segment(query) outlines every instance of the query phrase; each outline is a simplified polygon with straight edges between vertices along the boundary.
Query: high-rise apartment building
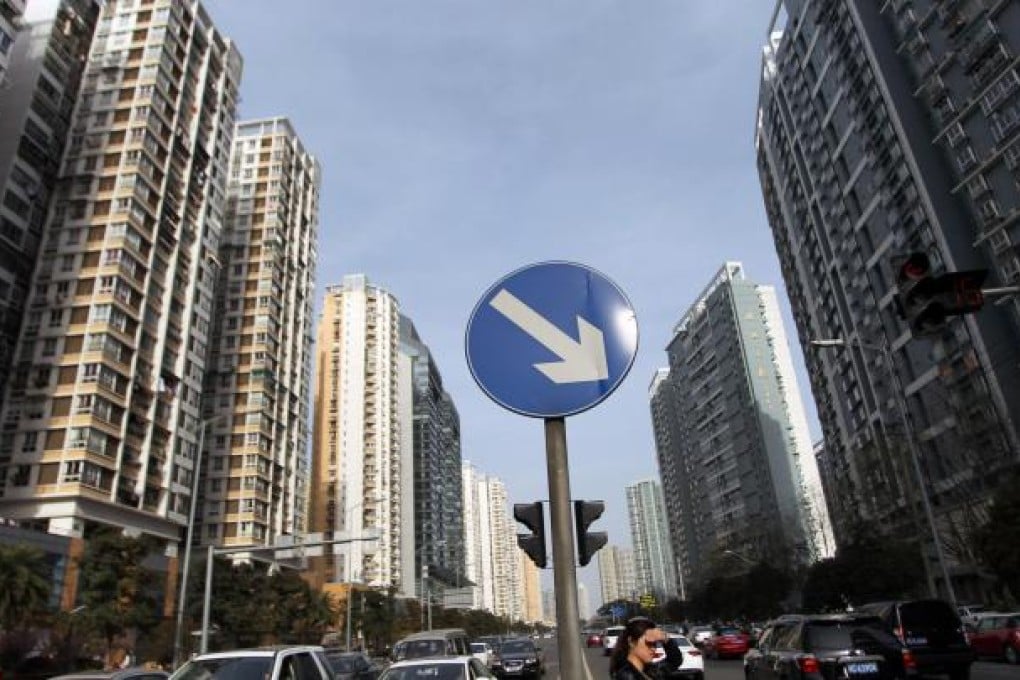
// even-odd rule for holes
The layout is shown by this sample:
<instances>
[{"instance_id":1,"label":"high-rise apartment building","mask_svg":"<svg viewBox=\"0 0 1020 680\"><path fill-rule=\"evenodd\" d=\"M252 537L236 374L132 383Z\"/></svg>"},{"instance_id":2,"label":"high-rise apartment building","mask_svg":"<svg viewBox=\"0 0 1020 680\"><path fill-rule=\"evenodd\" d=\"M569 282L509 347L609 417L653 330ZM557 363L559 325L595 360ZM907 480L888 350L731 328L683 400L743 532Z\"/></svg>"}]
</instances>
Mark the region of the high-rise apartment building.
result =
<instances>
[{"instance_id":1,"label":"high-rise apartment building","mask_svg":"<svg viewBox=\"0 0 1020 680\"><path fill-rule=\"evenodd\" d=\"M9 66L11 50L16 38L25 9L25 0L8 0L0 5L0 89L8 89L11 83L6 77ZM0 100L0 107L4 106L2 100Z\"/></svg>"},{"instance_id":2,"label":"high-rise apartment building","mask_svg":"<svg viewBox=\"0 0 1020 680\"><path fill-rule=\"evenodd\" d=\"M464 518L465 574L472 583L471 590L471 608L492 611L494 598L493 591L494 586L492 569L494 548L489 493L489 477L482 472L468 461L462 461L462 479Z\"/></svg>"},{"instance_id":3,"label":"high-rise apartment building","mask_svg":"<svg viewBox=\"0 0 1020 680\"><path fill-rule=\"evenodd\" d=\"M677 596L676 566L669 539L669 531L661 485L653 480L645 480L629 485L625 488L630 529L632 537L636 587L639 595L652 594L662 603Z\"/></svg>"},{"instance_id":4,"label":"high-rise apartment building","mask_svg":"<svg viewBox=\"0 0 1020 680\"><path fill-rule=\"evenodd\" d=\"M312 323L320 174L319 162L307 152L286 117L239 122L234 131L224 228L219 249L220 271L203 401L204 455L202 488L201 537L204 542L233 547L274 544L279 536L304 534Z\"/></svg>"},{"instance_id":5,"label":"high-rise apartment building","mask_svg":"<svg viewBox=\"0 0 1020 680\"><path fill-rule=\"evenodd\" d=\"M1015 284L1020 274L1020 185L1020 74L1014 60L1020 52L1020 5L978 1L894 0L890 2L783 0L764 52L756 143L763 195L822 422L827 491L840 541L859 522L901 537L920 535L934 554L930 531L921 517L919 488L928 494L941 538L966 535L979 519L996 483L1019 462L1020 366L1017 362L1019 297L963 318L951 319L942 332L914 337L897 312L895 293L898 268L908 252L927 253L936 272L988 268L990 285ZM810 342L821 339L842 339L843 347L811 348ZM952 557L957 573L968 571L965 551Z\"/></svg>"},{"instance_id":6,"label":"high-rise apartment building","mask_svg":"<svg viewBox=\"0 0 1020 680\"><path fill-rule=\"evenodd\" d=\"M175 547L187 522L201 419L200 405L213 306L213 294L235 109L242 66L240 55L215 27L199 2L162 0L146 2L108 0L100 15L43 239L3 410L0 463L7 470L0 500L0 515L56 533L82 536L94 524L113 525L163 538Z\"/></svg>"},{"instance_id":7,"label":"high-rise apartment building","mask_svg":"<svg viewBox=\"0 0 1020 680\"><path fill-rule=\"evenodd\" d=\"M521 620L531 623L535 623L544 621L540 574L538 567L531 560L523 550L517 550L518 568L521 578L521 601L520 606Z\"/></svg>"},{"instance_id":8,"label":"high-rise apartment building","mask_svg":"<svg viewBox=\"0 0 1020 680\"><path fill-rule=\"evenodd\" d=\"M26 15L23 1L0 3L0 408L3 403L20 328L25 317L33 268L37 260L50 199L56 186L62 157L69 135L73 113L99 13L99 5L93 0L66 0L32 3Z\"/></svg>"},{"instance_id":9,"label":"high-rise apartment building","mask_svg":"<svg viewBox=\"0 0 1020 680\"><path fill-rule=\"evenodd\" d=\"M739 262L726 262L682 317L668 346L669 370L653 385L652 408L660 471L680 500L671 501L669 523L680 558L677 563L686 589L703 581L712 562L731 549L749 560L769 562L778 567L804 564L833 552L831 530L803 407L774 288L748 281Z\"/></svg>"},{"instance_id":10,"label":"high-rise apartment building","mask_svg":"<svg viewBox=\"0 0 1020 680\"><path fill-rule=\"evenodd\" d=\"M333 555L322 560L320 579L327 581L349 582L356 580L379 586L395 586L406 595L414 595L414 584L401 582L402 540L413 525L413 511L408 511L404 502L412 503L413 488L406 487L410 443L401 437L400 360L399 345L400 317L397 299L380 287L370 284L364 275L350 275L327 290L318 326L316 349L317 378L314 408L312 474L309 511L309 529L314 532L333 532L334 537L347 537L355 540L335 547ZM405 412L411 403L405 398Z\"/></svg>"},{"instance_id":11,"label":"high-rise apartment building","mask_svg":"<svg viewBox=\"0 0 1020 680\"><path fill-rule=\"evenodd\" d=\"M519 618L526 616L528 611L533 611L533 604L528 604L530 595L526 592L530 586L524 584L524 580L530 577L525 572L526 565L519 561L527 556L517 547L515 527L509 511L509 500L505 486L500 479L483 473L469 463L464 462L463 471L466 572L473 583L473 607L484 609L498 615ZM537 568L532 577L538 579Z\"/></svg>"},{"instance_id":12,"label":"high-rise apartment building","mask_svg":"<svg viewBox=\"0 0 1020 680\"><path fill-rule=\"evenodd\" d=\"M602 605L621 600L634 600L638 594L635 578L634 558L632 550L614 545L607 545L597 553L600 582Z\"/></svg>"},{"instance_id":13,"label":"high-rise apartment building","mask_svg":"<svg viewBox=\"0 0 1020 680\"><path fill-rule=\"evenodd\" d=\"M413 323L405 316L400 316L400 353L407 358L409 370L401 373L401 381L410 380L409 390L400 391L411 398L410 420L402 421L403 430L412 432L411 467L413 471L413 494L406 494L404 500L413 510L413 548L414 560L405 560L405 570L413 564L414 574L428 573L433 589L460 589L466 580L465 569L464 506L459 416L452 399L443 387L441 374L427 345L421 340Z\"/></svg>"}]
</instances>

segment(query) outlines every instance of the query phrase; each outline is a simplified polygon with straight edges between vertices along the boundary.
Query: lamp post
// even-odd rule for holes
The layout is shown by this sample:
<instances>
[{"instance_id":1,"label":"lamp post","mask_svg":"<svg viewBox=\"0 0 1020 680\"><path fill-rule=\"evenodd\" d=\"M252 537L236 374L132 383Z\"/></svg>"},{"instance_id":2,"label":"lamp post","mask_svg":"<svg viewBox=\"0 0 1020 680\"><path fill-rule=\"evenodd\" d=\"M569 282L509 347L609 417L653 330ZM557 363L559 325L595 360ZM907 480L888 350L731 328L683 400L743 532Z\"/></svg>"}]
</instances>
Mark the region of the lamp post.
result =
<instances>
[{"instance_id":1,"label":"lamp post","mask_svg":"<svg viewBox=\"0 0 1020 680\"><path fill-rule=\"evenodd\" d=\"M200 424L198 444L194 461L188 524L186 530L185 547L181 571L174 642L173 661L174 667L180 666L183 647L183 623L194 533L196 511L206 429L211 424L219 420L230 417L231 413L224 413L202 420Z\"/></svg>"},{"instance_id":2,"label":"lamp post","mask_svg":"<svg viewBox=\"0 0 1020 680\"><path fill-rule=\"evenodd\" d=\"M208 640L210 624L212 588L215 556L243 553L254 556L264 553L269 553L273 555L272 563L277 564L275 556L278 551L291 550L295 547L290 544L283 546L244 546L217 548L212 545L207 546L207 558L200 643L200 654L208 652ZM376 541L380 539L377 535L357 538L332 539L317 541L302 541L301 548L315 548L327 545L346 544L358 541Z\"/></svg>"},{"instance_id":3,"label":"lamp post","mask_svg":"<svg viewBox=\"0 0 1020 680\"><path fill-rule=\"evenodd\" d=\"M945 558L939 533L932 509L923 473L920 464L920 454L910 426L908 412L905 404L903 388L890 351L887 346L865 343L858 340L848 341L842 338L810 340L810 345L821 348L856 346L862 349L879 353L893 382L894 398L909 452L911 466L935 549L936 557L951 605L956 609L957 601ZM938 592L934 580L929 577L929 589L932 597L938 597ZM927 556L922 549L922 556L926 573L930 573Z\"/></svg>"}]
</instances>

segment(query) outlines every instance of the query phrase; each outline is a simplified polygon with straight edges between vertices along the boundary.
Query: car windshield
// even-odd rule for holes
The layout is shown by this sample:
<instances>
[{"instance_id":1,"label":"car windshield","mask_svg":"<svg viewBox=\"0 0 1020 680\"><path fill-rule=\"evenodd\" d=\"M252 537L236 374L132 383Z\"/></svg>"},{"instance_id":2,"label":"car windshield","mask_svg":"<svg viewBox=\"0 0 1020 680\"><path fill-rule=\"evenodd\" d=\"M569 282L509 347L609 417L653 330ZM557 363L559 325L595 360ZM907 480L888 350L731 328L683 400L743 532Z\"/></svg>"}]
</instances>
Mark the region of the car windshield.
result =
<instances>
[{"instance_id":1,"label":"car windshield","mask_svg":"<svg viewBox=\"0 0 1020 680\"><path fill-rule=\"evenodd\" d=\"M682 636L671 635L670 637L674 640L678 647L689 647L693 646L691 642L686 637Z\"/></svg>"},{"instance_id":2,"label":"car windshield","mask_svg":"<svg viewBox=\"0 0 1020 680\"><path fill-rule=\"evenodd\" d=\"M418 640L414 641L409 641L403 646L401 658L408 659L442 655L445 653L445 646L443 642L438 640Z\"/></svg>"},{"instance_id":3,"label":"car windshield","mask_svg":"<svg viewBox=\"0 0 1020 680\"><path fill-rule=\"evenodd\" d=\"M472 652L482 652L486 651L486 647L484 643L471 643L470 647Z\"/></svg>"},{"instance_id":4,"label":"car windshield","mask_svg":"<svg viewBox=\"0 0 1020 680\"><path fill-rule=\"evenodd\" d=\"M533 652L535 648L534 644L529 641L521 640L519 641L511 641L503 643L500 649L501 653L505 654L524 653Z\"/></svg>"},{"instance_id":5,"label":"car windshield","mask_svg":"<svg viewBox=\"0 0 1020 680\"><path fill-rule=\"evenodd\" d=\"M606 636L619 636L623 632L624 628L622 627L614 627L606 629Z\"/></svg>"},{"instance_id":6,"label":"car windshield","mask_svg":"<svg viewBox=\"0 0 1020 680\"><path fill-rule=\"evenodd\" d=\"M738 628L730 627L722 628L718 629L717 634L720 635L738 635L742 632Z\"/></svg>"},{"instance_id":7,"label":"car windshield","mask_svg":"<svg viewBox=\"0 0 1020 680\"><path fill-rule=\"evenodd\" d=\"M391 667L385 671L379 680L465 680L465 666L460 663L417 663L411 666L401 667Z\"/></svg>"},{"instance_id":8,"label":"car windshield","mask_svg":"<svg viewBox=\"0 0 1020 680\"><path fill-rule=\"evenodd\" d=\"M273 658L269 656L257 657L235 657L198 659L190 661L173 675L174 680L247 680L268 677L271 671Z\"/></svg>"}]
</instances>

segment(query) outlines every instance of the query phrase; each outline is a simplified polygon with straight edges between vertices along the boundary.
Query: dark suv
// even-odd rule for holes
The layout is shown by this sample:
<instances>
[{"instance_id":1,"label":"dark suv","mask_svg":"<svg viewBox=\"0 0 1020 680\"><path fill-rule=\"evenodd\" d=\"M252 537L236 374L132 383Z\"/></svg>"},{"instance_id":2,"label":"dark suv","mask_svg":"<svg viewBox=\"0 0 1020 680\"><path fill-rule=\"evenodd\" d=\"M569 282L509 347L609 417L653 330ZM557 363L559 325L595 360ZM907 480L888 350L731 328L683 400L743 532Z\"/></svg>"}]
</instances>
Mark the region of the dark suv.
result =
<instances>
[{"instance_id":1,"label":"dark suv","mask_svg":"<svg viewBox=\"0 0 1020 680\"><path fill-rule=\"evenodd\" d=\"M889 680L915 677L911 659L897 640L882 629L878 617L844 615L787 615L769 623L762 633L757 647L749 650L744 659L745 680Z\"/></svg>"},{"instance_id":2,"label":"dark suv","mask_svg":"<svg viewBox=\"0 0 1020 680\"><path fill-rule=\"evenodd\" d=\"M945 601L934 599L879 602L861 606L856 611L879 616L887 630L898 638L911 652L915 660L918 672L922 674L948 674L952 680L969 680L971 664L974 660L974 654L967 642L961 620L952 607Z\"/></svg>"}]
</instances>

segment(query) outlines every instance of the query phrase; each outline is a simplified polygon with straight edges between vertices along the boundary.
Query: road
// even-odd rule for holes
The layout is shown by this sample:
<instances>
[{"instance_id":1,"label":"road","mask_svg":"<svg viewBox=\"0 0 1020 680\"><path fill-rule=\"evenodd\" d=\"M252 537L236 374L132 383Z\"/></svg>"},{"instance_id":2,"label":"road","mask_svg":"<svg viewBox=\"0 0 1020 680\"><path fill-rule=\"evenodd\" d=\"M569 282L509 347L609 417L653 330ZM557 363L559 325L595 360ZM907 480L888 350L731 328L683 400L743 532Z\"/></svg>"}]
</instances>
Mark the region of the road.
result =
<instances>
[{"instance_id":1,"label":"road","mask_svg":"<svg viewBox=\"0 0 1020 680\"><path fill-rule=\"evenodd\" d=\"M988 662L981 661L972 666L971 680L1020 680L1020 666L1011 666L1004 663ZM705 669L706 680L743 680L742 661L738 660L706 660ZM608 657L604 656L600 648L584 649L584 660L590 670L592 680L608 680ZM555 640L543 640L539 642L546 655L547 674L543 680L558 680L560 676ZM940 680L946 680L945 676L932 676Z\"/></svg>"}]
</instances>

